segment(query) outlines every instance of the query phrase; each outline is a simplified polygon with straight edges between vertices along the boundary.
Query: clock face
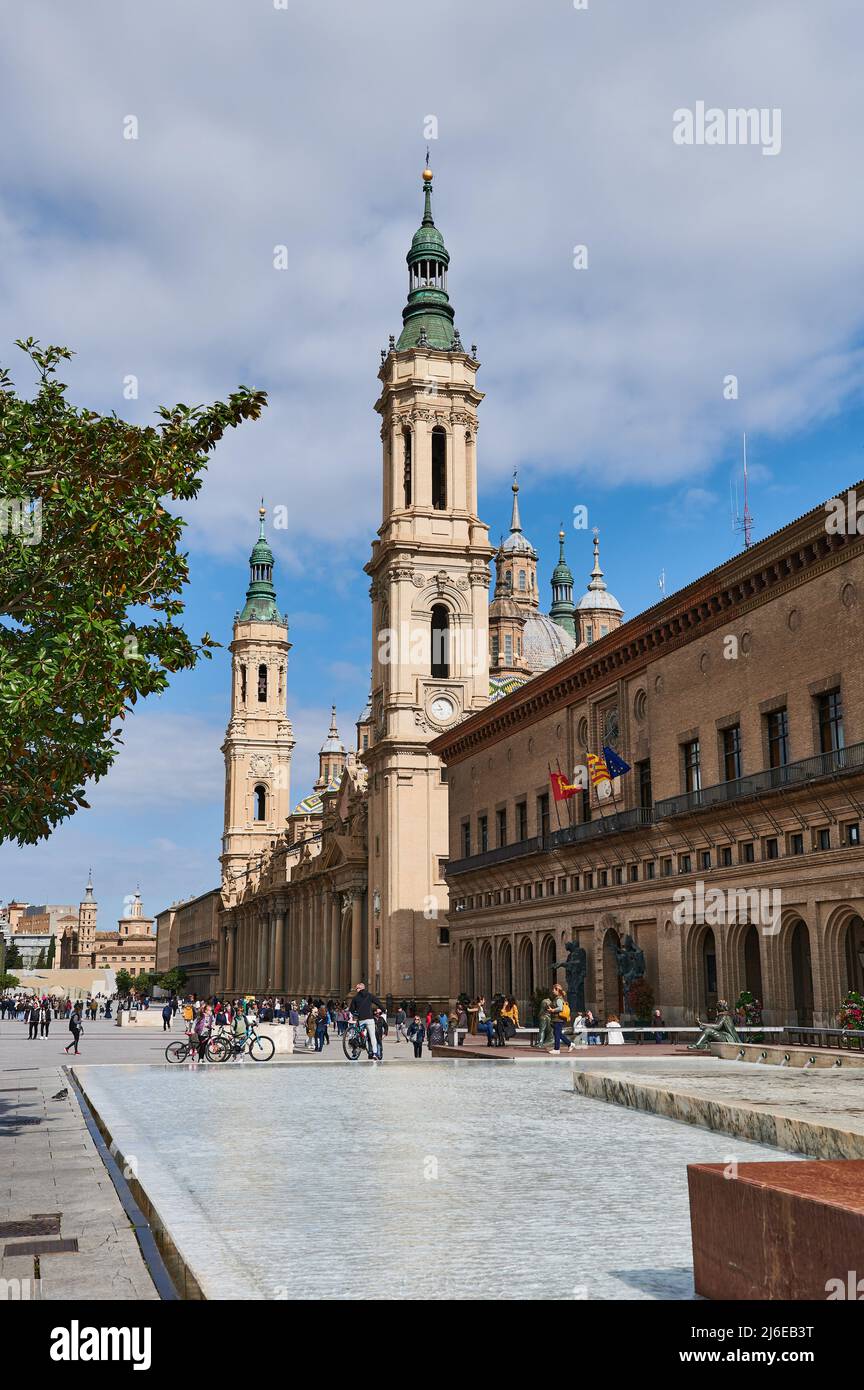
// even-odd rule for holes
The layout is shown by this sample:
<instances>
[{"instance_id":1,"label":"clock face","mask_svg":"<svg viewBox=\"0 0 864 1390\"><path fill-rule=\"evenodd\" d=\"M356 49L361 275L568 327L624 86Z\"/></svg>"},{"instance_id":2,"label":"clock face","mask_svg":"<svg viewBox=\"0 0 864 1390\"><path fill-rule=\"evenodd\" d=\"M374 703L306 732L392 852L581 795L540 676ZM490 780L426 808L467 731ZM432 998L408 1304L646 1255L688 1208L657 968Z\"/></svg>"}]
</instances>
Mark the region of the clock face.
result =
<instances>
[{"instance_id":1,"label":"clock face","mask_svg":"<svg viewBox=\"0 0 864 1390\"><path fill-rule=\"evenodd\" d=\"M439 695L432 700L429 706L430 713L434 719L441 723L445 723L452 719L455 713L455 706L451 698L444 695Z\"/></svg>"}]
</instances>

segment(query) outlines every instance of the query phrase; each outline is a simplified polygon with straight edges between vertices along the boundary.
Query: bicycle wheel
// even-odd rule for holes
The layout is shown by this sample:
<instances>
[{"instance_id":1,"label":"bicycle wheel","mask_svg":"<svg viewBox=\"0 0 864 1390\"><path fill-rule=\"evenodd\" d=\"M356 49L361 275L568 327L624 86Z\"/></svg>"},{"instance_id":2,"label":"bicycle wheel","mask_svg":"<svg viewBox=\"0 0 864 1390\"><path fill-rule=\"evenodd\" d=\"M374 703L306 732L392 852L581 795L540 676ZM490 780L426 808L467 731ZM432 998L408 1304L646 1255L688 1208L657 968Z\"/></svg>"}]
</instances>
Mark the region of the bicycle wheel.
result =
<instances>
[{"instance_id":1,"label":"bicycle wheel","mask_svg":"<svg viewBox=\"0 0 864 1390\"><path fill-rule=\"evenodd\" d=\"M357 1061L362 1051L365 1050L363 1042L357 1030L348 1029L343 1035L342 1041L344 1054L349 1061Z\"/></svg>"},{"instance_id":2,"label":"bicycle wheel","mask_svg":"<svg viewBox=\"0 0 864 1390\"><path fill-rule=\"evenodd\" d=\"M208 1061L215 1063L227 1061L233 1051L231 1043L225 1038L217 1037L210 1040L205 1049L205 1056Z\"/></svg>"},{"instance_id":3,"label":"bicycle wheel","mask_svg":"<svg viewBox=\"0 0 864 1390\"><path fill-rule=\"evenodd\" d=\"M175 1041L168 1045L165 1050L165 1054L166 1058L169 1063L181 1063L186 1061L191 1051L189 1044L185 1042Z\"/></svg>"},{"instance_id":4,"label":"bicycle wheel","mask_svg":"<svg viewBox=\"0 0 864 1390\"><path fill-rule=\"evenodd\" d=\"M257 1035L249 1043L249 1053L253 1060L258 1061L265 1061L271 1059L275 1051L275 1043L271 1037L265 1035L261 1036Z\"/></svg>"}]
</instances>

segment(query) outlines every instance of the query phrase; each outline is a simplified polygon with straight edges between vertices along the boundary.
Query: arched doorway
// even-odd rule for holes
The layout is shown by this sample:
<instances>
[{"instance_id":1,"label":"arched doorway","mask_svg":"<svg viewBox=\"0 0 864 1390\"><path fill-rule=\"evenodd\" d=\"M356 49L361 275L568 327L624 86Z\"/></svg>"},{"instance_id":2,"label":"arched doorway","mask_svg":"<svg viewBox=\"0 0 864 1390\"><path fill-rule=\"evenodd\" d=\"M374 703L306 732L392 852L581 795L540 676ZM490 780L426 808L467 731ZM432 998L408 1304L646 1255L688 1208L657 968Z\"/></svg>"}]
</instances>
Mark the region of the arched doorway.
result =
<instances>
[{"instance_id":1,"label":"arched doorway","mask_svg":"<svg viewBox=\"0 0 864 1390\"><path fill-rule=\"evenodd\" d=\"M614 1014L620 1018L623 1010L623 998L621 980L618 972L617 951L620 945L620 939L616 930L609 928L604 936L602 956L603 960L604 1006L604 1017Z\"/></svg>"},{"instance_id":2,"label":"arched doorway","mask_svg":"<svg viewBox=\"0 0 864 1390\"><path fill-rule=\"evenodd\" d=\"M792 983L793 1010L796 1022L803 1027L812 1026L814 998L809 931L804 921L799 919L793 927L790 939L790 955Z\"/></svg>"},{"instance_id":3,"label":"arched doorway","mask_svg":"<svg viewBox=\"0 0 864 1390\"><path fill-rule=\"evenodd\" d=\"M521 1016L527 1019L532 1013L532 999L534 988L534 952L532 939L526 937L520 942L518 955L517 1000Z\"/></svg>"},{"instance_id":4,"label":"arched doorway","mask_svg":"<svg viewBox=\"0 0 864 1390\"><path fill-rule=\"evenodd\" d=\"M853 990L864 995L864 922L861 917L856 915L851 918L847 925L845 935L846 991Z\"/></svg>"},{"instance_id":5,"label":"arched doorway","mask_svg":"<svg viewBox=\"0 0 864 1390\"><path fill-rule=\"evenodd\" d=\"M492 990L492 947L490 941L485 941L479 946L478 994L484 995L487 1001L491 998Z\"/></svg>"},{"instance_id":6,"label":"arched doorway","mask_svg":"<svg viewBox=\"0 0 864 1390\"><path fill-rule=\"evenodd\" d=\"M752 925L746 929L744 944L744 966L745 988L753 995L755 1000L764 1004L759 933L756 926ZM734 1004L735 1000L729 1000L730 1004Z\"/></svg>"},{"instance_id":7,"label":"arched doorway","mask_svg":"<svg viewBox=\"0 0 864 1390\"><path fill-rule=\"evenodd\" d=\"M461 992L467 993L472 1000L475 996L475 956L473 943L466 943L463 958Z\"/></svg>"},{"instance_id":8,"label":"arched doorway","mask_svg":"<svg viewBox=\"0 0 864 1390\"><path fill-rule=\"evenodd\" d=\"M496 987L496 991L508 995L513 995L513 969L511 944L508 938L501 942L499 950L499 967Z\"/></svg>"},{"instance_id":9,"label":"arched doorway","mask_svg":"<svg viewBox=\"0 0 864 1390\"><path fill-rule=\"evenodd\" d=\"M703 935L700 947L700 991L702 1005L707 1013L716 1009L718 996L717 985L717 968L716 945L713 929L707 928Z\"/></svg>"},{"instance_id":10,"label":"arched doorway","mask_svg":"<svg viewBox=\"0 0 864 1390\"><path fill-rule=\"evenodd\" d=\"M556 957L556 945L553 936L548 936L543 939L540 949L538 973L536 984L538 988L550 989L555 979L553 968ZM562 952L562 959L566 953Z\"/></svg>"}]
</instances>

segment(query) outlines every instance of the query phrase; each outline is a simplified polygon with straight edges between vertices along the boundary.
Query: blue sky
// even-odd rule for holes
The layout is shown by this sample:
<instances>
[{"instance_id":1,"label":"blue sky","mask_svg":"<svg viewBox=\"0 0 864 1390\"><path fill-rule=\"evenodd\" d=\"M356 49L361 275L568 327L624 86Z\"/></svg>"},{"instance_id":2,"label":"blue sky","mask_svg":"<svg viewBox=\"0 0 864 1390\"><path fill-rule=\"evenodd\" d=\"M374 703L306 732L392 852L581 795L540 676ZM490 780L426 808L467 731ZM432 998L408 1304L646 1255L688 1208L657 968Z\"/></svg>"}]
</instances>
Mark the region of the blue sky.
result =
<instances>
[{"instance_id":1,"label":"blue sky","mask_svg":"<svg viewBox=\"0 0 864 1390\"><path fill-rule=\"evenodd\" d=\"M310 789L333 701L346 742L366 695L371 639L365 559L379 518L378 351L398 329L406 291L405 253L421 212L420 176L431 115L436 217L451 254L450 291L463 341L478 344L481 367L480 510L494 541L508 526L512 468L519 467L523 526L540 553L543 592L557 555L556 531L581 503L599 528L606 580L629 616L656 602L661 569L670 592L727 558L741 544L730 524L730 485L746 429L756 539L862 477L862 189L857 175L862 107L859 67L864 15L854 0L756 0L717 8L680 0L594 0L580 13L566 0L441 0L434 14L390 0L276 8L272 0L94 1L76 11L57 0L14 6L14 37L0 56L0 109L15 137L0 145L0 360L29 388L13 339L30 334L76 349L67 377L72 400L144 423L163 402L213 400L242 382L270 392L267 414L222 443L187 518L191 573L186 624L228 645L233 613L242 603L259 498L289 509L289 529L271 532L279 597L290 623L289 709L297 738L292 789L298 799ZM0 846L0 899L77 900L91 866L106 928L138 882L150 912L216 884L222 809L221 740L228 711L225 649L131 718L126 750L82 812L39 847ZM769 159L757 148L681 148L672 143L673 111L699 102L782 110L782 151ZM590 534L568 529L567 553L580 592L591 568ZM588 269L573 269L573 246L588 246ZM723 399L726 374L738 376L738 399ZM287 246L287 270L273 268L275 246ZM123 399L126 376L138 378L138 399ZM139 123L136 141L122 138L130 115Z\"/></svg>"}]
</instances>

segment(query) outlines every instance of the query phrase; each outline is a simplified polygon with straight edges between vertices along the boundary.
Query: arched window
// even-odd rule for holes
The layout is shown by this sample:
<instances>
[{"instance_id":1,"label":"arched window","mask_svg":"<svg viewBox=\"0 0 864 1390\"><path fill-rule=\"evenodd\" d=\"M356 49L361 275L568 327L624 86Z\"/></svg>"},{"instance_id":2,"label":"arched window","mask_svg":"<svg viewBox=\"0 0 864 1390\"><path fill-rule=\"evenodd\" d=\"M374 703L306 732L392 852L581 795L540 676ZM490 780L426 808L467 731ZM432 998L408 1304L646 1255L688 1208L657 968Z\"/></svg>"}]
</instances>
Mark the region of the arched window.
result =
<instances>
[{"instance_id":1,"label":"arched window","mask_svg":"<svg viewBox=\"0 0 864 1390\"><path fill-rule=\"evenodd\" d=\"M267 818L267 791L265 786L258 784L254 789L254 820L257 822L264 822Z\"/></svg>"},{"instance_id":2,"label":"arched window","mask_svg":"<svg viewBox=\"0 0 864 1390\"><path fill-rule=\"evenodd\" d=\"M247 696L247 670L245 665L242 665L240 669L241 677L241 702L245 705Z\"/></svg>"},{"instance_id":3,"label":"arched window","mask_svg":"<svg viewBox=\"0 0 864 1390\"><path fill-rule=\"evenodd\" d=\"M404 505L408 508L412 503L412 435L410 429L406 428L403 431L403 456L404 464L403 471Z\"/></svg>"},{"instance_id":4,"label":"arched window","mask_svg":"<svg viewBox=\"0 0 864 1390\"><path fill-rule=\"evenodd\" d=\"M443 510L447 508L446 465L446 431L439 426L434 428L432 432L432 505L434 509Z\"/></svg>"},{"instance_id":5,"label":"arched window","mask_svg":"<svg viewBox=\"0 0 864 1390\"><path fill-rule=\"evenodd\" d=\"M450 673L449 664L449 612L445 605L437 604L432 608L431 617L431 673L434 678L449 678Z\"/></svg>"},{"instance_id":6,"label":"arched window","mask_svg":"<svg viewBox=\"0 0 864 1390\"><path fill-rule=\"evenodd\" d=\"M526 580L526 575L524 570L520 570L518 580L518 587L520 591L525 591L527 587Z\"/></svg>"},{"instance_id":7,"label":"arched window","mask_svg":"<svg viewBox=\"0 0 864 1390\"><path fill-rule=\"evenodd\" d=\"M258 702L266 702L267 698L267 668L265 664L260 664L258 670Z\"/></svg>"}]
</instances>

